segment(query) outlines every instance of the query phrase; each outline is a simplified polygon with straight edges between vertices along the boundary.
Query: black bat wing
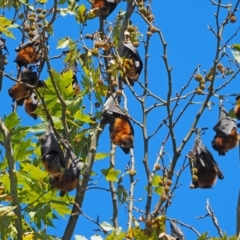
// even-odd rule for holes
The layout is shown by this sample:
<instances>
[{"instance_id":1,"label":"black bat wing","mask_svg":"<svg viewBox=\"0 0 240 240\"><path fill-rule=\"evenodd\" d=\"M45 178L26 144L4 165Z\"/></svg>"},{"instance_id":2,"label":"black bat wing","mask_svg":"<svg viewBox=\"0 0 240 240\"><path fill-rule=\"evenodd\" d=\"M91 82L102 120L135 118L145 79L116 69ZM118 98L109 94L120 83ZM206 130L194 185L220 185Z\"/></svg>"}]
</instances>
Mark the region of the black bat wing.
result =
<instances>
[{"instance_id":1,"label":"black bat wing","mask_svg":"<svg viewBox=\"0 0 240 240\"><path fill-rule=\"evenodd\" d=\"M133 58L135 63L135 66L137 70L138 75L140 75L143 67L143 63L138 51L132 44L133 43L127 42L129 43L124 43L123 46L124 46L123 51L123 56L127 58Z\"/></svg>"},{"instance_id":2,"label":"black bat wing","mask_svg":"<svg viewBox=\"0 0 240 240\"><path fill-rule=\"evenodd\" d=\"M118 3L114 3L114 0L106 0L106 4L104 8L103 6L102 10L101 8L102 16L105 20L115 9Z\"/></svg>"},{"instance_id":3,"label":"black bat wing","mask_svg":"<svg viewBox=\"0 0 240 240\"><path fill-rule=\"evenodd\" d=\"M185 240L185 238L183 232L181 230L173 220L170 220L171 236L175 238L177 240Z\"/></svg>"},{"instance_id":4,"label":"black bat wing","mask_svg":"<svg viewBox=\"0 0 240 240\"><path fill-rule=\"evenodd\" d=\"M66 168L66 161L64 157L64 155L58 142L50 127L46 130L46 131L39 139L41 143L41 153L42 159L46 157L46 155L53 151L57 153L60 157L61 166L64 168Z\"/></svg>"},{"instance_id":5,"label":"black bat wing","mask_svg":"<svg viewBox=\"0 0 240 240\"><path fill-rule=\"evenodd\" d=\"M213 129L217 134L224 135L228 136L231 132L233 128L237 128L236 120L235 119L230 117L222 105L220 107L220 113L218 122L214 127Z\"/></svg>"},{"instance_id":6,"label":"black bat wing","mask_svg":"<svg viewBox=\"0 0 240 240\"><path fill-rule=\"evenodd\" d=\"M106 101L103 107L102 114L102 116L101 123L104 124L110 123L115 117L124 116L126 117L126 115L116 103L117 103L117 97L116 93L113 93Z\"/></svg>"},{"instance_id":7,"label":"black bat wing","mask_svg":"<svg viewBox=\"0 0 240 240\"><path fill-rule=\"evenodd\" d=\"M27 71L23 71L25 72L21 72L20 77L20 81L27 84L34 86L36 84L37 80L37 72Z\"/></svg>"}]
</instances>

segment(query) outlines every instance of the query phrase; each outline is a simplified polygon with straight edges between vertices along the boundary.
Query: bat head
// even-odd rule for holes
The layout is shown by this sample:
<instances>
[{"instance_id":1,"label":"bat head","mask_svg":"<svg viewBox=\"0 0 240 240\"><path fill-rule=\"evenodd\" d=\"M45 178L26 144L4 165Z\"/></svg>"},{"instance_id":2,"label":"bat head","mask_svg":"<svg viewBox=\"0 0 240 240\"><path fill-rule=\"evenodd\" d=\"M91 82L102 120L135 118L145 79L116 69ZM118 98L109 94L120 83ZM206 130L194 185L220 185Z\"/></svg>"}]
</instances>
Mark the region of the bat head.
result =
<instances>
[{"instance_id":1,"label":"bat head","mask_svg":"<svg viewBox=\"0 0 240 240\"><path fill-rule=\"evenodd\" d=\"M23 84L19 84L19 83L14 85L8 90L9 96L14 100L18 100L16 101L28 98L31 95L32 91L32 90L25 85Z\"/></svg>"},{"instance_id":2,"label":"bat head","mask_svg":"<svg viewBox=\"0 0 240 240\"><path fill-rule=\"evenodd\" d=\"M121 144L120 146L124 148L131 148L135 147L133 145L133 137L134 136L130 135L124 134L126 135L122 135L121 140Z\"/></svg>"},{"instance_id":3,"label":"bat head","mask_svg":"<svg viewBox=\"0 0 240 240\"><path fill-rule=\"evenodd\" d=\"M53 151L51 152L45 156L42 160L42 162L47 172L48 171L50 173L55 173L59 172L62 166L61 165L60 156L55 152Z\"/></svg>"},{"instance_id":4,"label":"bat head","mask_svg":"<svg viewBox=\"0 0 240 240\"><path fill-rule=\"evenodd\" d=\"M37 109L38 105L38 100L34 98L33 93L29 98L25 99L24 102L25 111L32 117L36 120L37 119L37 115L33 112Z\"/></svg>"}]
</instances>

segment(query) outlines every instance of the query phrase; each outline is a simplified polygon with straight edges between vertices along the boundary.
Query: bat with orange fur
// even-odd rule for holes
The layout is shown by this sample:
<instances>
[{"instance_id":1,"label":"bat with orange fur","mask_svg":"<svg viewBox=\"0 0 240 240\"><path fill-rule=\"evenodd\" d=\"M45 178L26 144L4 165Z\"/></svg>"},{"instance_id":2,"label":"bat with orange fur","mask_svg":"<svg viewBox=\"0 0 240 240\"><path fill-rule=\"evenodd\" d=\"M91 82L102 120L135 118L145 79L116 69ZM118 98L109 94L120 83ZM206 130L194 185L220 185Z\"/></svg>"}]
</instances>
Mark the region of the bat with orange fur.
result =
<instances>
[{"instance_id":1,"label":"bat with orange fur","mask_svg":"<svg viewBox=\"0 0 240 240\"><path fill-rule=\"evenodd\" d=\"M192 177L193 184L195 188L211 188L215 182L217 178L222 179L224 178L223 174L218 166L218 165L214 159L213 156L209 150L204 146L200 137L200 129L197 129L197 134L193 150L189 152L188 157L189 155L190 166Z\"/></svg>"},{"instance_id":2,"label":"bat with orange fur","mask_svg":"<svg viewBox=\"0 0 240 240\"><path fill-rule=\"evenodd\" d=\"M22 72L21 73L19 79L20 82L19 82L11 87L8 91L9 94L13 101L17 101L18 106L19 105L22 105L24 101L24 100L29 98L33 92L33 89L36 87L46 87L45 83L43 81L37 80L37 73L35 72L30 71L29 69L26 69Z\"/></svg>"},{"instance_id":3,"label":"bat with orange fur","mask_svg":"<svg viewBox=\"0 0 240 240\"><path fill-rule=\"evenodd\" d=\"M24 100L24 107L27 114L32 117L36 120L38 115L33 112L37 109L38 105L38 100L36 94L33 92L28 98Z\"/></svg>"},{"instance_id":4,"label":"bat with orange fur","mask_svg":"<svg viewBox=\"0 0 240 240\"><path fill-rule=\"evenodd\" d=\"M131 42L125 42L127 43L123 43L123 51L122 55L123 59L124 75L125 76L119 78L123 81L123 82L127 84L127 82L125 79L126 76L128 80L128 81L131 86L133 86L135 81L137 81L141 73L143 67L143 63L141 58L137 50L132 44Z\"/></svg>"},{"instance_id":5,"label":"bat with orange fur","mask_svg":"<svg viewBox=\"0 0 240 240\"><path fill-rule=\"evenodd\" d=\"M101 17L105 19L113 12L119 2L119 0L92 0L92 9L97 9L97 14Z\"/></svg>"},{"instance_id":6,"label":"bat with orange fur","mask_svg":"<svg viewBox=\"0 0 240 240\"><path fill-rule=\"evenodd\" d=\"M40 46L40 36L38 32L39 31L35 31L36 34L34 38L16 48L17 56L15 60L14 60L20 68L23 66L27 67L28 64L32 64L36 63L41 59L42 53Z\"/></svg>"},{"instance_id":7,"label":"bat with orange fur","mask_svg":"<svg viewBox=\"0 0 240 240\"><path fill-rule=\"evenodd\" d=\"M63 172L59 172L52 174L50 174L49 181L50 185L54 188L56 188L60 190L60 196L62 196L67 192L71 191L76 188L79 181L79 177L82 167L83 169L84 164L79 158L78 159L69 145L66 141L62 140L62 142L65 147L67 151L66 155L67 165Z\"/></svg>"},{"instance_id":8,"label":"bat with orange fur","mask_svg":"<svg viewBox=\"0 0 240 240\"><path fill-rule=\"evenodd\" d=\"M46 128L46 132L39 138L39 140L41 144L41 156L42 162L46 171L53 174L56 173L61 172L62 168L66 168L67 164L62 150L56 138L50 125Z\"/></svg>"},{"instance_id":9,"label":"bat with orange fur","mask_svg":"<svg viewBox=\"0 0 240 240\"><path fill-rule=\"evenodd\" d=\"M102 112L102 116L101 123L104 124L109 123L110 125L109 129L110 131L110 137L112 142L116 145L120 146L126 155L127 154L129 153L130 149L134 147L134 131L132 126L128 117L122 109L116 104L117 102L117 98L116 93L113 93L107 100L105 104Z\"/></svg>"},{"instance_id":10,"label":"bat with orange fur","mask_svg":"<svg viewBox=\"0 0 240 240\"><path fill-rule=\"evenodd\" d=\"M220 100L220 113L218 123L215 125L213 129L216 133L216 134L212 142L212 146L214 150L218 151L219 155L223 155L224 156L227 151L237 146L239 140L239 136L237 131L237 127L236 120L228 115L228 114L224 108L222 102L222 100Z\"/></svg>"},{"instance_id":11,"label":"bat with orange fur","mask_svg":"<svg viewBox=\"0 0 240 240\"><path fill-rule=\"evenodd\" d=\"M68 168L64 169L64 171L62 172L58 172L54 174L50 174L49 181L50 185L54 188L56 188L60 190L60 196L62 196L67 192L71 191L76 188L79 181L79 177L83 164L78 158L77 160L75 160L71 161Z\"/></svg>"}]
</instances>

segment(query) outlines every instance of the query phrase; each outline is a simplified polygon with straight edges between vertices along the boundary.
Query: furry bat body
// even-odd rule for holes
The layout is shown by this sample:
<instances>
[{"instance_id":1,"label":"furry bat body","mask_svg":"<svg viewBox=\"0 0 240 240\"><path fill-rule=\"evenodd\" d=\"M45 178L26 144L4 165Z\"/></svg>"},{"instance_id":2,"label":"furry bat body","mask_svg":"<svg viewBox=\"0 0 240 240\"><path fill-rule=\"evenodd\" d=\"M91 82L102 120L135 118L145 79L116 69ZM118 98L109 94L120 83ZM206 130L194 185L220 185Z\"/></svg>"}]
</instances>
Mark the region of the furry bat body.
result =
<instances>
[{"instance_id":1,"label":"furry bat body","mask_svg":"<svg viewBox=\"0 0 240 240\"><path fill-rule=\"evenodd\" d=\"M224 156L227 151L234 148L238 143L239 138L237 130L236 120L235 119L230 117L224 108L221 102L220 105L220 113L218 123L214 126L213 130L217 133L216 134L212 142L212 146L214 150L218 151L219 155L223 155Z\"/></svg>"},{"instance_id":2,"label":"furry bat body","mask_svg":"<svg viewBox=\"0 0 240 240\"><path fill-rule=\"evenodd\" d=\"M116 103L117 101L116 97L116 93L113 94L113 95L108 98L104 106L102 113L102 118L101 123L104 124L109 123L110 125L109 129L110 131L110 137L112 142L116 145L120 146L122 150L123 150L125 154L129 154L130 148L133 148L134 136L134 131L129 119L127 115L120 108Z\"/></svg>"},{"instance_id":3,"label":"furry bat body","mask_svg":"<svg viewBox=\"0 0 240 240\"><path fill-rule=\"evenodd\" d=\"M192 173L193 179L193 184L195 188L211 188L215 182L217 177L220 179L224 178L223 174L218 166L211 153L202 143L202 141L200 137L200 132L196 135L195 144L193 150L189 154L190 168Z\"/></svg>"}]
</instances>

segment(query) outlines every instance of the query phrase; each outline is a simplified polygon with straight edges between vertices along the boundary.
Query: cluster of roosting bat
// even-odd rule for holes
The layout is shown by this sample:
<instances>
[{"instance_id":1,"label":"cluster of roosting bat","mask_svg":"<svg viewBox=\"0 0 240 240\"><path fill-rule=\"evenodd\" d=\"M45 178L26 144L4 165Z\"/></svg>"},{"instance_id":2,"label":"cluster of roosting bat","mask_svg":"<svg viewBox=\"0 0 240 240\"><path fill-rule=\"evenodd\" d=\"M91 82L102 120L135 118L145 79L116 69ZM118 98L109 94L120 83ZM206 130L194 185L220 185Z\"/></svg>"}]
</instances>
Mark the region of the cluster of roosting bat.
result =
<instances>
[{"instance_id":1,"label":"cluster of roosting bat","mask_svg":"<svg viewBox=\"0 0 240 240\"><path fill-rule=\"evenodd\" d=\"M17 55L15 61L19 69L17 82L7 91L14 102L15 101L18 107L23 105L27 114L37 120L37 115L35 111L40 104L37 88L47 88L44 81L39 80L40 70L44 62L44 52L49 50L46 48L47 42L47 36L42 37L44 33L38 28L36 23L29 23L36 29L28 37L28 41L22 44L16 49ZM73 190L77 184L82 164L74 154L69 144L61 138L57 138L50 126L40 138L42 159L45 170L50 173L49 182L51 186L59 189L61 197L66 192ZM112 143L120 146L124 153L128 154L133 147L134 135L134 131L127 113L122 110L118 104L118 99L114 89L112 89L112 93L107 100L103 108L102 115L101 124L109 124L110 136ZM130 39L130 35L125 34L125 39L122 44L122 51L119 56L123 59L123 72L118 80L132 86L138 79L141 73L143 66L142 60L137 50L133 45ZM120 1L116 0L92 0L92 10L102 19L106 19L112 12ZM68 62L62 72L63 73L71 70L73 73L72 85L76 96L80 91L76 75L77 69L77 61L73 63ZM0 50L6 48L5 41L1 41Z\"/></svg>"},{"instance_id":2,"label":"cluster of roosting bat","mask_svg":"<svg viewBox=\"0 0 240 240\"><path fill-rule=\"evenodd\" d=\"M40 31L36 30L34 36L28 41L20 45L16 50L17 56L15 61L21 71L17 83L9 89L9 94L13 100L19 105L24 105L26 112L36 120L37 116L34 112L39 103L35 89L46 86L43 81L38 79L38 72L33 70L32 64L36 64L43 59L44 45ZM44 135L40 137L41 147L42 161L45 168L50 174L49 181L52 186L59 189L61 197L66 192L73 190L77 185L80 172L83 165L81 161L76 157L68 143L60 138L61 143L63 147L61 148L51 128L49 128ZM118 105L118 97L114 89L103 106L101 124L109 124L110 138L113 144L120 146L127 155L134 146L134 131L127 113ZM188 154L190 161L190 165L193 183L193 187L208 188L212 187L217 177L221 179L225 178L209 150L202 144L201 137L201 130L196 130L197 134L193 150ZM229 150L235 147L238 143L239 138L235 119L229 116L220 101L220 114L218 123L213 128L216 134L212 142L212 146L220 155L224 155ZM125 34L125 38L120 56L123 60L124 72L118 79L128 85L133 86L135 81L137 81L141 73L143 67L143 63L137 50L133 45L128 34ZM116 7L119 1L117 0L92 0L92 8L100 18L106 19ZM73 73L73 78L72 82L76 96L80 90L76 76L77 68L77 61L72 64L68 63L61 73L66 72L71 69ZM235 109L236 118L240 120L240 106ZM240 95L237 99L238 106L240 104Z\"/></svg>"},{"instance_id":3,"label":"cluster of roosting bat","mask_svg":"<svg viewBox=\"0 0 240 240\"><path fill-rule=\"evenodd\" d=\"M37 118L37 114L33 112L37 109L39 102L37 95L34 89L41 87L46 87L44 81L39 80L38 76L38 72L33 70L36 67L31 64L35 64L42 60L43 56L43 49L41 35L36 29L35 36L30 40L25 43L20 45L16 50L17 52L17 56L15 60L20 70L19 77L17 83L10 88L8 92L13 101L16 101L17 105L20 106L24 105L25 110L29 115L35 119ZM72 84L76 94L78 94L80 90L76 76L76 65L75 63L71 65L68 63L62 72L65 72L72 69L73 75L73 79Z\"/></svg>"},{"instance_id":4,"label":"cluster of roosting bat","mask_svg":"<svg viewBox=\"0 0 240 240\"><path fill-rule=\"evenodd\" d=\"M222 179L224 178L224 176L210 151L203 145L201 138L201 129L197 129L195 142L193 150L189 152L188 156L189 158L190 166L192 177L192 188L211 188L215 182L217 178ZM229 116L223 106L222 99L220 99L220 111L219 118L217 123L213 129L216 133L212 142L212 148L218 152L220 156L224 156L227 151L232 149L237 146L239 141L239 137L237 129L236 119ZM235 114L237 119L240 119L240 108L238 104L240 97L240 95L236 97L237 102L235 109Z\"/></svg>"}]
</instances>

